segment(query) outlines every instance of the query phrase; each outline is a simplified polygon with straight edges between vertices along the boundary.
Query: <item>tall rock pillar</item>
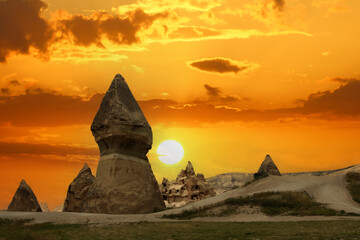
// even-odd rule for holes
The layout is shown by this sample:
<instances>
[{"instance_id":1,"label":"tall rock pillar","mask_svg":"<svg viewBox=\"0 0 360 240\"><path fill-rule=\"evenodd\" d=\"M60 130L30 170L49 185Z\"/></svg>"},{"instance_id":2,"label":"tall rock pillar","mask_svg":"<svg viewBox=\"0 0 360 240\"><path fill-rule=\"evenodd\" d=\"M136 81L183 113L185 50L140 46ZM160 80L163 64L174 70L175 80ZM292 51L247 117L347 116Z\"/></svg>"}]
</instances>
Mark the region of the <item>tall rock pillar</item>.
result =
<instances>
[{"instance_id":1,"label":"tall rock pillar","mask_svg":"<svg viewBox=\"0 0 360 240\"><path fill-rule=\"evenodd\" d=\"M117 74L111 84L101 103L100 107L95 117L91 126L91 130L100 150L100 158L97 170L95 182L90 188L88 193L83 203L83 212L110 213L148 213L164 208L164 202L146 154L152 146L152 130L124 79L120 74Z\"/></svg>"}]
</instances>

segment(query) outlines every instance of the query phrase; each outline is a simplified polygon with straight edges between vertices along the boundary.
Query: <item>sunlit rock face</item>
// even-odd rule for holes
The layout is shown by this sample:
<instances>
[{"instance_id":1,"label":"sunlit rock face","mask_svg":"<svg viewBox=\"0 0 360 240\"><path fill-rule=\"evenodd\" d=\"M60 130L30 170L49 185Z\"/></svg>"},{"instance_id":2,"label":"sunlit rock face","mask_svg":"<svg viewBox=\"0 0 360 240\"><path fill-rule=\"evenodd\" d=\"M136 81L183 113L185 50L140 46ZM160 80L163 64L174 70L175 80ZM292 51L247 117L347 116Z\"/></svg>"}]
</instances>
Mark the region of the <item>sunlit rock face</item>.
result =
<instances>
[{"instance_id":1,"label":"sunlit rock face","mask_svg":"<svg viewBox=\"0 0 360 240\"><path fill-rule=\"evenodd\" d=\"M113 80L109 89L105 95L98 111L91 126L91 130L100 150L100 157L95 182L91 186L82 204L82 212L107 213L132 213L150 213L165 207L164 202L157 183L146 155L149 150L152 146L152 133L151 128L131 92L123 77L119 73Z\"/></svg>"},{"instance_id":2,"label":"sunlit rock face","mask_svg":"<svg viewBox=\"0 0 360 240\"><path fill-rule=\"evenodd\" d=\"M164 199L169 207L178 207L186 204L190 202L207 198L215 195L216 194L212 185L207 182L203 174L200 173L196 174L192 165L190 161L189 161L185 169L181 170L177 177L175 181L169 182L165 177L163 180L160 189Z\"/></svg>"},{"instance_id":3,"label":"sunlit rock face","mask_svg":"<svg viewBox=\"0 0 360 240\"><path fill-rule=\"evenodd\" d=\"M25 181L26 180L22 180L11 202L8 207L7 211L17 211L38 212L42 212L41 208L37 199L35 195L30 187Z\"/></svg>"}]
</instances>

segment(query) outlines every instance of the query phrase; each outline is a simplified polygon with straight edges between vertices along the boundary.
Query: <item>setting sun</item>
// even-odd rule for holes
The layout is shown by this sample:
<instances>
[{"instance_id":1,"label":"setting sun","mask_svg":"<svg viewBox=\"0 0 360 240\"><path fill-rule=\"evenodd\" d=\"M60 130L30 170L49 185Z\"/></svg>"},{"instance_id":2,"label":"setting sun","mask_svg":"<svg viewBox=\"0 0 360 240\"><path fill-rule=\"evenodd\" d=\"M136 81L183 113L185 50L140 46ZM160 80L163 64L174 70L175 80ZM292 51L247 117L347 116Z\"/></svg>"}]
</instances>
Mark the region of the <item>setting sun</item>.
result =
<instances>
[{"instance_id":1,"label":"setting sun","mask_svg":"<svg viewBox=\"0 0 360 240\"><path fill-rule=\"evenodd\" d=\"M158 157L161 162L171 165L180 162L184 155L184 150L182 146L179 142L172 140L168 140L163 142L159 145L159 146L157 150Z\"/></svg>"}]
</instances>

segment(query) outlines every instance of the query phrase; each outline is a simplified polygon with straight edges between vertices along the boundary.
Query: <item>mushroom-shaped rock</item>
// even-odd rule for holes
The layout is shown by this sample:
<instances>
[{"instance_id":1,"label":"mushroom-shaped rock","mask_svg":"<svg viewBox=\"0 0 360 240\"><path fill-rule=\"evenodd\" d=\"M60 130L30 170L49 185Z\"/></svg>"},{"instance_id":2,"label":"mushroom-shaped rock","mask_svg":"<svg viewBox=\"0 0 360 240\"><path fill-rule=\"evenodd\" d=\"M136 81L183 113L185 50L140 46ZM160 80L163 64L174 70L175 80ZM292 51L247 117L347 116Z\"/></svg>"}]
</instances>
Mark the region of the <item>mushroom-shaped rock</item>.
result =
<instances>
[{"instance_id":1,"label":"mushroom-shaped rock","mask_svg":"<svg viewBox=\"0 0 360 240\"><path fill-rule=\"evenodd\" d=\"M255 178L271 175L281 176L281 175L277 167L270 156L271 155L266 155L265 159L262 163L257 173L256 172L254 176Z\"/></svg>"},{"instance_id":2,"label":"mushroom-shaped rock","mask_svg":"<svg viewBox=\"0 0 360 240\"><path fill-rule=\"evenodd\" d=\"M82 204L83 200L87 194L90 186L94 183L95 179L95 178L92 174L91 170L87 164L85 163L83 167L80 171L77 176L71 183L68 188L67 195L67 196L64 203L63 212L81 212L82 210Z\"/></svg>"},{"instance_id":3,"label":"mushroom-shaped rock","mask_svg":"<svg viewBox=\"0 0 360 240\"><path fill-rule=\"evenodd\" d=\"M110 154L116 154L122 156L139 158L147 161L146 155L152 144L152 131L147 121L124 79L120 74L117 74L111 84L102 101L99 109L92 123L91 128L92 133L99 147L101 157ZM102 174L102 171L96 175Z\"/></svg>"},{"instance_id":4,"label":"mushroom-shaped rock","mask_svg":"<svg viewBox=\"0 0 360 240\"><path fill-rule=\"evenodd\" d=\"M26 180L22 180L18 188L15 193L14 197L9 205L7 210L10 211L21 211L38 212L42 212L41 208L37 199L35 195L30 187L25 181Z\"/></svg>"},{"instance_id":5,"label":"mushroom-shaped rock","mask_svg":"<svg viewBox=\"0 0 360 240\"><path fill-rule=\"evenodd\" d=\"M148 151L152 146L152 130L123 77L118 73L113 80L101 103L100 107L95 117L91 126L91 130L100 150L100 158L97 170L96 179L93 185L89 189L88 193L83 202L83 212L128 214L141 213L149 213L164 208L165 205L157 183L146 155Z\"/></svg>"}]
</instances>

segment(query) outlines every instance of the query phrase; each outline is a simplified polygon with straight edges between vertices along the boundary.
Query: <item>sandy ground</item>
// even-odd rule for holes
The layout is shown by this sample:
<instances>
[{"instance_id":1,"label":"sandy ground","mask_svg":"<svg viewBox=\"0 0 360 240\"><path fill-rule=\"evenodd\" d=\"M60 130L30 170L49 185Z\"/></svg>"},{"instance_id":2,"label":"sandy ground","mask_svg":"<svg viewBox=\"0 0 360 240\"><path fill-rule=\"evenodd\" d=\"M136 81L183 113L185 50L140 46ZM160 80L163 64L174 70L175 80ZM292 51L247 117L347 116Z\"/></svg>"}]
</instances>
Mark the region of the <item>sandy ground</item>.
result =
<instances>
[{"instance_id":1,"label":"sandy ground","mask_svg":"<svg viewBox=\"0 0 360 240\"><path fill-rule=\"evenodd\" d=\"M360 171L360 164L356 166L342 170L319 176L315 176L310 173L303 173L293 175L289 174L282 176L273 176L262 179L251 184L246 187L232 190L215 196L210 198L195 202L180 208L171 209L163 211L157 213L147 214L119 215L103 214L56 212L32 213L33 212L14 212L0 211L0 218L34 219L34 223L52 222L57 224L66 223L74 224L75 223L96 223L107 224L129 222L154 221L172 221L168 219L161 219L162 216L167 214L178 213L187 209L192 209L223 201L228 198L250 195L255 193L269 191L306 191L319 202L327 204L331 208L338 210L360 214L360 205L352 199L346 188L345 174L349 171ZM267 221L311 221L330 220L349 219L360 220L360 217L342 217L334 216L330 217L318 216L305 217L283 216L270 217L263 214L239 214L225 217L207 218L196 218L191 221L240 222Z\"/></svg>"}]
</instances>

